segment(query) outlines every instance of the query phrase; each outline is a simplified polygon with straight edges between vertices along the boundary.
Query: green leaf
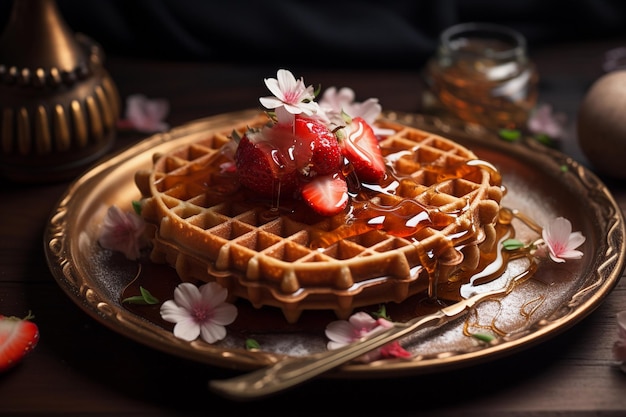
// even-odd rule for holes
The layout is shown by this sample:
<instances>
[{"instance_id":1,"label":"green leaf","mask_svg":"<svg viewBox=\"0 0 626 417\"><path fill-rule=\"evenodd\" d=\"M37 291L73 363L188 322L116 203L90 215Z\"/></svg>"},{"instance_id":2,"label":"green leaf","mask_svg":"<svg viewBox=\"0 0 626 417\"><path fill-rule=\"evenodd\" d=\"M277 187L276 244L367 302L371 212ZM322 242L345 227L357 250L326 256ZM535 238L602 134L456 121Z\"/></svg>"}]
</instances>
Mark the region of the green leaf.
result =
<instances>
[{"instance_id":1,"label":"green leaf","mask_svg":"<svg viewBox=\"0 0 626 417\"><path fill-rule=\"evenodd\" d=\"M140 287L140 292L147 304L156 304L160 301L155 297L147 290L141 286Z\"/></svg>"},{"instance_id":2,"label":"green leaf","mask_svg":"<svg viewBox=\"0 0 626 417\"><path fill-rule=\"evenodd\" d=\"M319 85L315 88L313 96L317 98L320 93L322 89L322 88L321 84L317 84Z\"/></svg>"},{"instance_id":3,"label":"green leaf","mask_svg":"<svg viewBox=\"0 0 626 417\"><path fill-rule=\"evenodd\" d=\"M122 303L139 304L151 305L158 304L159 300L155 297L146 289L140 286L140 291L141 295L131 296L126 298L122 300Z\"/></svg>"},{"instance_id":4,"label":"green leaf","mask_svg":"<svg viewBox=\"0 0 626 417\"><path fill-rule=\"evenodd\" d=\"M535 137L536 140L545 145L549 146L553 146L554 144L554 142L551 137L546 134L536 134Z\"/></svg>"},{"instance_id":5,"label":"green leaf","mask_svg":"<svg viewBox=\"0 0 626 417\"><path fill-rule=\"evenodd\" d=\"M379 310L373 313L372 314L373 317L378 318L383 318L387 320L390 320L390 318L387 313L386 308L386 307L383 303L381 306L380 304Z\"/></svg>"},{"instance_id":6,"label":"green leaf","mask_svg":"<svg viewBox=\"0 0 626 417\"><path fill-rule=\"evenodd\" d=\"M126 298L122 300L123 303L136 304L146 304L144 299L142 296L138 295L134 296L131 296Z\"/></svg>"},{"instance_id":7,"label":"green leaf","mask_svg":"<svg viewBox=\"0 0 626 417\"><path fill-rule=\"evenodd\" d=\"M481 341L489 343L490 342L494 340L495 338L493 335L484 333L473 333L472 336L473 337Z\"/></svg>"},{"instance_id":8,"label":"green leaf","mask_svg":"<svg viewBox=\"0 0 626 417\"><path fill-rule=\"evenodd\" d=\"M509 142L513 142L519 140L521 137L521 133L519 130L507 129L501 129L499 132L500 137L505 140Z\"/></svg>"},{"instance_id":9,"label":"green leaf","mask_svg":"<svg viewBox=\"0 0 626 417\"><path fill-rule=\"evenodd\" d=\"M249 338L245 340L245 348L248 350L256 350L260 349L260 345L255 339Z\"/></svg>"},{"instance_id":10,"label":"green leaf","mask_svg":"<svg viewBox=\"0 0 626 417\"><path fill-rule=\"evenodd\" d=\"M132 207L136 214L141 215L142 206L140 201L133 200L132 203Z\"/></svg>"},{"instance_id":11,"label":"green leaf","mask_svg":"<svg viewBox=\"0 0 626 417\"><path fill-rule=\"evenodd\" d=\"M502 244L504 249L507 250L514 250L519 249L524 247L525 245L522 241L515 239L508 239L502 242Z\"/></svg>"}]
</instances>

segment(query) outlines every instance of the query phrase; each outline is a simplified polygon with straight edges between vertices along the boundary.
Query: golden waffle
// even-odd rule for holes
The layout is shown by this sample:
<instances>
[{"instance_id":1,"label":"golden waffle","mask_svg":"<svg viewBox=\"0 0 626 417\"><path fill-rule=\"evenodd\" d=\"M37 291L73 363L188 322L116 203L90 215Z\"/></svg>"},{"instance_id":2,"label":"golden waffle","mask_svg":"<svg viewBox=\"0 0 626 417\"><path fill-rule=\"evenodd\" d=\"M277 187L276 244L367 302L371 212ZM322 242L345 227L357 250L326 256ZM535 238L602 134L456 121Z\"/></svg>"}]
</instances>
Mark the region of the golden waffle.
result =
<instances>
[{"instance_id":1,"label":"golden waffle","mask_svg":"<svg viewBox=\"0 0 626 417\"><path fill-rule=\"evenodd\" d=\"M326 218L297 214L300 206L279 203L277 210L266 203L256 202L218 167L227 160L220 150L229 141L233 129L243 134L245 127L261 126L267 119L262 115L243 124L208 134L205 139L184 145L168 154L155 155L152 170L137 172L136 183L142 194L142 216L155 226L151 261L172 265L183 281L216 281L228 290L232 297L248 299L255 307L273 306L281 309L288 322L296 322L304 310L334 310L338 317L346 318L355 308L389 302L401 302L410 296L426 290L434 297L438 284L459 279L460 271L475 271L482 253L495 250L495 223L502 194L499 175L493 167L477 158L471 151L446 138L389 121L380 121L376 125L396 132L381 141L381 147L391 168L387 188L393 186L393 193L365 190L357 196L354 207L372 211L372 218L347 225L345 214ZM387 213L391 222L405 222L392 234L371 226Z\"/></svg>"}]
</instances>

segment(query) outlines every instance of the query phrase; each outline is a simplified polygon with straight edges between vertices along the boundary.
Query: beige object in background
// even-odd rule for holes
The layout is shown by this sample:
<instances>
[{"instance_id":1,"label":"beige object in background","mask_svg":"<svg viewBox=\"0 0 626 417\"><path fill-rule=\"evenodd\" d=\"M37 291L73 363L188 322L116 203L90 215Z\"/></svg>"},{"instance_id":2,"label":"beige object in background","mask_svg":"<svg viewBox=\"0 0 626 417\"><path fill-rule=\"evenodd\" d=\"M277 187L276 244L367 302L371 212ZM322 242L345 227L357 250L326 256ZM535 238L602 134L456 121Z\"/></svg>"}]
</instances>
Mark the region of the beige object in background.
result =
<instances>
[{"instance_id":1,"label":"beige object in background","mask_svg":"<svg viewBox=\"0 0 626 417\"><path fill-rule=\"evenodd\" d=\"M577 134L580 147L592 165L594 170L601 174L617 179L626 179L626 70L619 70L607 74L596 80L587 93L579 108L577 123Z\"/></svg>"}]
</instances>

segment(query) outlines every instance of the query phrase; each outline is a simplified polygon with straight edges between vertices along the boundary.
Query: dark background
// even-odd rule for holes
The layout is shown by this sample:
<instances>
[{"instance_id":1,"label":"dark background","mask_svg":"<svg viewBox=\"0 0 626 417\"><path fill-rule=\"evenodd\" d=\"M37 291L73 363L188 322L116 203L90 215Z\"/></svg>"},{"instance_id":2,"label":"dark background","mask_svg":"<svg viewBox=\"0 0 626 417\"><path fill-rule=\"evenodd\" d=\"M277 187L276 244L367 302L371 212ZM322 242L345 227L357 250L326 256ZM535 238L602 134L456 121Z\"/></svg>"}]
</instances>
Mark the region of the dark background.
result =
<instances>
[{"instance_id":1,"label":"dark background","mask_svg":"<svg viewBox=\"0 0 626 417\"><path fill-rule=\"evenodd\" d=\"M619 0L359 0L340 1L266 0L57 0L58 6L70 27L89 36L101 44L107 54L173 60L185 60L280 65L296 63L313 67L373 67L391 68L420 66L434 51L437 35L445 28L456 23L470 21L488 21L506 25L523 32L529 43L529 49L541 44L566 41L576 42L626 34L626 2ZM4 27L13 3L8 0L0 0L0 27Z\"/></svg>"}]
</instances>

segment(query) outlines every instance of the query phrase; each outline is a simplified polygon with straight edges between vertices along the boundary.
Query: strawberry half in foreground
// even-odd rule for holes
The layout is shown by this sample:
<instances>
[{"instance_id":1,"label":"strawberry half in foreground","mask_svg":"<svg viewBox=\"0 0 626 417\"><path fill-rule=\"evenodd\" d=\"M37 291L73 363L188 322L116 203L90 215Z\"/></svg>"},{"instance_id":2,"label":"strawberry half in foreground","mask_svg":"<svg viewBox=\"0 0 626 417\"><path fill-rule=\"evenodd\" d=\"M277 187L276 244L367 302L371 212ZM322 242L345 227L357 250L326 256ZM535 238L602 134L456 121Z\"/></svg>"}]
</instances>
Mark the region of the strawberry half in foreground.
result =
<instances>
[{"instance_id":1,"label":"strawberry half in foreground","mask_svg":"<svg viewBox=\"0 0 626 417\"><path fill-rule=\"evenodd\" d=\"M35 317L29 314L28 316L22 319L15 317L9 317L0 315L0 372L7 370L15 365L38 344L39 336L39 331L38 326L30 320Z\"/></svg>"},{"instance_id":2,"label":"strawberry half in foreground","mask_svg":"<svg viewBox=\"0 0 626 417\"><path fill-rule=\"evenodd\" d=\"M301 193L304 200L314 211L323 216L333 216L344 210L347 205L349 197L347 184L341 173L330 175L318 176L302 186Z\"/></svg>"}]
</instances>

